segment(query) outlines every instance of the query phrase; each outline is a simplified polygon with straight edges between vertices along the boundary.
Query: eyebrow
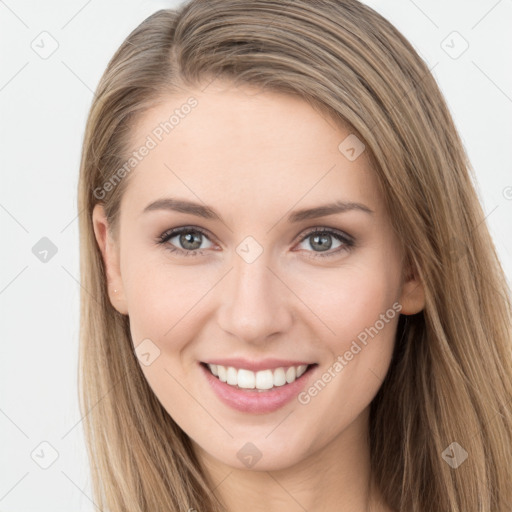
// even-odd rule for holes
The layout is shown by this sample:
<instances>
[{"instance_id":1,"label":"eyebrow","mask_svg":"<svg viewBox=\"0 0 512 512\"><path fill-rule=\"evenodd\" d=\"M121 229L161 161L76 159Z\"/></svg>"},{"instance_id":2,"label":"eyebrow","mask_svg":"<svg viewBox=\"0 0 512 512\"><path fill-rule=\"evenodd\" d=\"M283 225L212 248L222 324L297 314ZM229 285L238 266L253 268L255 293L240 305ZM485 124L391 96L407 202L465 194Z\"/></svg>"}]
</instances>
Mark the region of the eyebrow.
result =
<instances>
[{"instance_id":1,"label":"eyebrow","mask_svg":"<svg viewBox=\"0 0 512 512\"><path fill-rule=\"evenodd\" d=\"M186 200L171 198L163 198L155 201L147 205L144 209L142 213L158 210L169 210L193 215L207 219L217 220L222 221L222 217L212 208L208 206ZM311 208L303 209L292 212L287 219L289 223L294 223L310 219L351 211L360 211L369 214L374 214L372 210L363 204L354 202L337 201L335 202Z\"/></svg>"}]
</instances>

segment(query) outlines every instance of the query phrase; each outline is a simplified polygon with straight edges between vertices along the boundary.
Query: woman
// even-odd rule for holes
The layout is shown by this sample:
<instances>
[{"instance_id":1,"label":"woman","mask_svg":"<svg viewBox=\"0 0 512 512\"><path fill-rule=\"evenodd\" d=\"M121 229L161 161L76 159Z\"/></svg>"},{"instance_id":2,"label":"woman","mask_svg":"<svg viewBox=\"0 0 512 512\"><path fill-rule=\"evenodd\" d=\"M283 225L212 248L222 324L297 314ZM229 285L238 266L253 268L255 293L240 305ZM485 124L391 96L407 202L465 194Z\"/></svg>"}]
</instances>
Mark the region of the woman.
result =
<instances>
[{"instance_id":1,"label":"woman","mask_svg":"<svg viewBox=\"0 0 512 512\"><path fill-rule=\"evenodd\" d=\"M428 68L401 34L375 11L355 1L192 0L177 10L157 11L132 32L114 55L99 85L86 128L79 183L82 284L80 392L97 506L110 511L198 510L414 511L505 512L512 508L512 370L509 293L471 181L471 169L443 98Z\"/></svg>"}]
</instances>

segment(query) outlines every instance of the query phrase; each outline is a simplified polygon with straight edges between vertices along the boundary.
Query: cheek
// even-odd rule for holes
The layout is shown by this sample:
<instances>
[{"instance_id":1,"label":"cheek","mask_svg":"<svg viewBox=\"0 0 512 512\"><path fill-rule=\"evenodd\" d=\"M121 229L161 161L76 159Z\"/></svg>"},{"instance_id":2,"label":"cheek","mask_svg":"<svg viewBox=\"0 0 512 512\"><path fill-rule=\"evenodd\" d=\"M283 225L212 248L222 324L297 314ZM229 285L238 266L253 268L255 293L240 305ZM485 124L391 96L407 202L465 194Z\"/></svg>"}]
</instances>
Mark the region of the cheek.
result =
<instances>
[{"instance_id":1,"label":"cheek","mask_svg":"<svg viewBox=\"0 0 512 512\"><path fill-rule=\"evenodd\" d=\"M125 260L123 271L123 282L128 305L132 338L135 346L143 340L148 338L156 343L164 355L179 352L196 334L204 322L204 308L208 304L211 292L219 278L214 270L205 270L205 267L190 265L179 265L166 260L165 255L156 251L138 254L135 250Z\"/></svg>"},{"instance_id":2,"label":"cheek","mask_svg":"<svg viewBox=\"0 0 512 512\"><path fill-rule=\"evenodd\" d=\"M179 278L176 272L164 274L154 267L133 275L134 278L127 289L128 309L131 330L134 341L142 337L156 339L159 343L169 337L178 326L180 319L184 320L199 298L200 288L195 287L191 281L185 282L184 277Z\"/></svg>"},{"instance_id":3,"label":"cheek","mask_svg":"<svg viewBox=\"0 0 512 512\"><path fill-rule=\"evenodd\" d=\"M399 297L399 281L397 271L391 267L391 261L387 267L377 261L372 265L362 262L331 269L325 269L307 274L303 273L299 281L296 276L294 290L298 290L298 294L313 313L316 321L311 317L324 335L323 339L328 342L332 350L341 351L352 339L356 339L361 332L375 324L384 313L390 309ZM390 314L395 314L393 309Z\"/></svg>"},{"instance_id":4,"label":"cheek","mask_svg":"<svg viewBox=\"0 0 512 512\"><path fill-rule=\"evenodd\" d=\"M130 329L133 345L144 375L150 387L171 416L189 429L193 427L190 396L183 389L183 385L191 368L183 365L182 352L197 335L205 319L198 316L204 314L202 298L212 286L207 279L197 280L197 270L192 267L170 265L160 256L158 260L150 255L138 258L134 251L129 259L125 260L125 272L123 281L127 298ZM195 415L200 414L200 410L196 410ZM191 425L186 424L187 419Z\"/></svg>"},{"instance_id":5,"label":"cheek","mask_svg":"<svg viewBox=\"0 0 512 512\"><path fill-rule=\"evenodd\" d=\"M356 265L348 265L323 273L317 272L315 280L308 276L300 283L308 306L315 314L310 325L317 325L318 339L330 356L324 362L326 372L318 386L304 397L304 403L311 399L319 406L329 408L329 403L337 403L341 406L332 410L333 417L339 418L350 411L349 417L363 405L369 403L377 392L388 369L392 356L400 307L398 303L399 291L399 276L397 262L376 257L374 261L361 262ZM329 391L320 393L324 385ZM318 400L314 397L318 394L322 395Z\"/></svg>"}]
</instances>

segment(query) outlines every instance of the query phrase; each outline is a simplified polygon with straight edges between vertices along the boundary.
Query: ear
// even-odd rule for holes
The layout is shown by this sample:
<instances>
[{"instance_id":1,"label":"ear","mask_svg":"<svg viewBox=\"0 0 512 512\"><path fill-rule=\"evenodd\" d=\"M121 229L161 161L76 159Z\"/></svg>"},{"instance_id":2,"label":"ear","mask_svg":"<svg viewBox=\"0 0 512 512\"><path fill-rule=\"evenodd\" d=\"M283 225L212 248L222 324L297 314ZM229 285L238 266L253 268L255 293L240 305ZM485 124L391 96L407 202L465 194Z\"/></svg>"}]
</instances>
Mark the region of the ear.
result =
<instances>
[{"instance_id":1,"label":"ear","mask_svg":"<svg viewBox=\"0 0 512 512\"><path fill-rule=\"evenodd\" d=\"M400 313L406 315L413 315L423 310L425 306L425 296L423 283L419 277L416 267L412 264L406 266L405 277L403 280L399 302L402 306Z\"/></svg>"},{"instance_id":2,"label":"ear","mask_svg":"<svg viewBox=\"0 0 512 512\"><path fill-rule=\"evenodd\" d=\"M112 236L103 206L98 204L94 207L92 216L94 232L99 247L102 254L107 280L107 288L110 301L113 307L120 313L126 315L128 314L125 295L120 271L119 258L119 248Z\"/></svg>"}]
</instances>

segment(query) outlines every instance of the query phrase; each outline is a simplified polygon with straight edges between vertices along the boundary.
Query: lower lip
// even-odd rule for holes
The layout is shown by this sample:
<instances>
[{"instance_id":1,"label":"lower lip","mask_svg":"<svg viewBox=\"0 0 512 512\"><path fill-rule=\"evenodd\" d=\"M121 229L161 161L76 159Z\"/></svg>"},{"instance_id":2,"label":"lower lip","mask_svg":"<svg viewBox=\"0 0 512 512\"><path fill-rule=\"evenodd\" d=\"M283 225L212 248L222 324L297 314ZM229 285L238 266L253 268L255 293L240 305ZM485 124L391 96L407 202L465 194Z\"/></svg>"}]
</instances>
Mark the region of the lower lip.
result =
<instances>
[{"instance_id":1,"label":"lower lip","mask_svg":"<svg viewBox=\"0 0 512 512\"><path fill-rule=\"evenodd\" d=\"M208 370L203 364L199 364L201 369L212 389L223 403L241 412L257 414L262 414L276 411L295 398L305 387L318 365L312 366L302 375L292 383L270 389L265 391L249 390L244 390L230 385L221 381Z\"/></svg>"}]
</instances>

